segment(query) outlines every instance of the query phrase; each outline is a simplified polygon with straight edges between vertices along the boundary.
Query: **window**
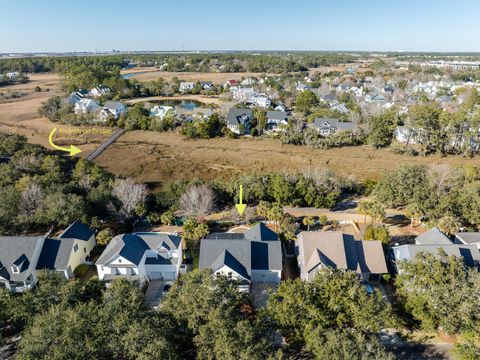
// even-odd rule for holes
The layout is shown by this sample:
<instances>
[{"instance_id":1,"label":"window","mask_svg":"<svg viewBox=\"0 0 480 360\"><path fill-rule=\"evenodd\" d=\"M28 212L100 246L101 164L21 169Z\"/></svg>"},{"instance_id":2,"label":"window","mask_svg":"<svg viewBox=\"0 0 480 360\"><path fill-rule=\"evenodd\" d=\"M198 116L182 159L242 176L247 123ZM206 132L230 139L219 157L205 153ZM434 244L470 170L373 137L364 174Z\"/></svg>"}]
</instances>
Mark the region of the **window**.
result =
<instances>
[{"instance_id":1,"label":"window","mask_svg":"<svg viewBox=\"0 0 480 360\"><path fill-rule=\"evenodd\" d=\"M74 247L74 252L77 252L78 250L78 244L75 244Z\"/></svg>"},{"instance_id":2,"label":"window","mask_svg":"<svg viewBox=\"0 0 480 360\"><path fill-rule=\"evenodd\" d=\"M85 254L87 252L85 246L83 249Z\"/></svg>"},{"instance_id":3,"label":"window","mask_svg":"<svg viewBox=\"0 0 480 360\"><path fill-rule=\"evenodd\" d=\"M20 272L18 266L14 265L10 268L12 269L12 273L18 274Z\"/></svg>"},{"instance_id":4,"label":"window","mask_svg":"<svg viewBox=\"0 0 480 360\"><path fill-rule=\"evenodd\" d=\"M233 274L231 273L233 272L228 272L228 278L231 279Z\"/></svg>"}]
</instances>

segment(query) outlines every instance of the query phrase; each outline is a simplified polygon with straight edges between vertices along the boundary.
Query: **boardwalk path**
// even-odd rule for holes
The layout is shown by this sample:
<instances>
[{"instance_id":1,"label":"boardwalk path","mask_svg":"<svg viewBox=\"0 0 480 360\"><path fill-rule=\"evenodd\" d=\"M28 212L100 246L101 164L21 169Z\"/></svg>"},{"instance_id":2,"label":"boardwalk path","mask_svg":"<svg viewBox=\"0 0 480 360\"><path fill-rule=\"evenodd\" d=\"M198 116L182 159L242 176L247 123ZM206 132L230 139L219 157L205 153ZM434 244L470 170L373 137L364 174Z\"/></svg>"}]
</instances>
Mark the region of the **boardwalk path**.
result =
<instances>
[{"instance_id":1,"label":"boardwalk path","mask_svg":"<svg viewBox=\"0 0 480 360\"><path fill-rule=\"evenodd\" d=\"M125 129L118 129L103 143L89 154L87 155L85 159L91 161L92 161L97 157L105 150L116 140L122 135L125 133Z\"/></svg>"}]
</instances>

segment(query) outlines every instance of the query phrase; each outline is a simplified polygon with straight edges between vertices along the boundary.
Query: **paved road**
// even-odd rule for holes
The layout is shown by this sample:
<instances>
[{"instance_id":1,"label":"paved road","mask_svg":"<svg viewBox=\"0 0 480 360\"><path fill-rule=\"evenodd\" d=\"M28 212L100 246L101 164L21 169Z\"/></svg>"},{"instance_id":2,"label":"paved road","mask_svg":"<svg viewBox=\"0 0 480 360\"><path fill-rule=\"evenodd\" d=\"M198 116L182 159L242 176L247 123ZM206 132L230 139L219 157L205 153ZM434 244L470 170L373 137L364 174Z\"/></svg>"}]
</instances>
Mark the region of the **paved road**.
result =
<instances>
[{"instance_id":1,"label":"paved road","mask_svg":"<svg viewBox=\"0 0 480 360\"><path fill-rule=\"evenodd\" d=\"M97 157L105 150L126 131L123 129L118 129L103 143L89 154L87 155L85 159L91 161L92 161Z\"/></svg>"}]
</instances>

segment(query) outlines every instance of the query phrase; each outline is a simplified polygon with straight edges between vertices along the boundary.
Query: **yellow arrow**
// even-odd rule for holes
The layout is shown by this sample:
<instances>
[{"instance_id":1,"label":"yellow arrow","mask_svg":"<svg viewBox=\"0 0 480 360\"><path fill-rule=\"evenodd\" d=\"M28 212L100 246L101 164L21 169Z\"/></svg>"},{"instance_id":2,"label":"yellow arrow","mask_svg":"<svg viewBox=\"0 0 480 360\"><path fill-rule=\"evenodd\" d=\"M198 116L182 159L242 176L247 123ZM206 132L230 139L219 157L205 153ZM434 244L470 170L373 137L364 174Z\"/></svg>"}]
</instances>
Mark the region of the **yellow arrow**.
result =
<instances>
[{"instance_id":1,"label":"yellow arrow","mask_svg":"<svg viewBox=\"0 0 480 360\"><path fill-rule=\"evenodd\" d=\"M53 136L57 129L55 128L54 127L49 136L49 142L52 147L58 150L59 150L71 153L70 154L70 156L73 156L81 152L81 150L77 147L73 145L70 145L70 148L63 147L55 145L52 140Z\"/></svg>"},{"instance_id":2,"label":"yellow arrow","mask_svg":"<svg viewBox=\"0 0 480 360\"><path fill-rule=\"evenodd\" d=\"M244 186L240 185L239 200L239 204L235 204L236 208L240 215L242 215L245 210L246 206L246 204L243 204L243 187Z\"/></svg>"}]
</instances>

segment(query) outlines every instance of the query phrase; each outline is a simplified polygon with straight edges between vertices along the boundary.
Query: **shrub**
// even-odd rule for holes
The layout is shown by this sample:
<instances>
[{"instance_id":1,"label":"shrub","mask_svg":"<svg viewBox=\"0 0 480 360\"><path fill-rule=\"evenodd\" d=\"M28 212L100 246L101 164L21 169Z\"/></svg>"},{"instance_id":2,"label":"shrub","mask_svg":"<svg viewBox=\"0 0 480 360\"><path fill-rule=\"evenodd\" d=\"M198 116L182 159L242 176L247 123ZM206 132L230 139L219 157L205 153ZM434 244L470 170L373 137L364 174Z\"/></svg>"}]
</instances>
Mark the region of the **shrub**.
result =
<instances>
[{"instance_id":1,"label":"shrub","mask_svg":"<svg viewBox=\"0 0 480 360\"><path fill-rule=\"evenodd\" d=\"M89 266L86 264L81 264L77 266L74 271L74 276L77 278L83 277L88 271L89 270Z\"/></svg>"}]
</instances>

